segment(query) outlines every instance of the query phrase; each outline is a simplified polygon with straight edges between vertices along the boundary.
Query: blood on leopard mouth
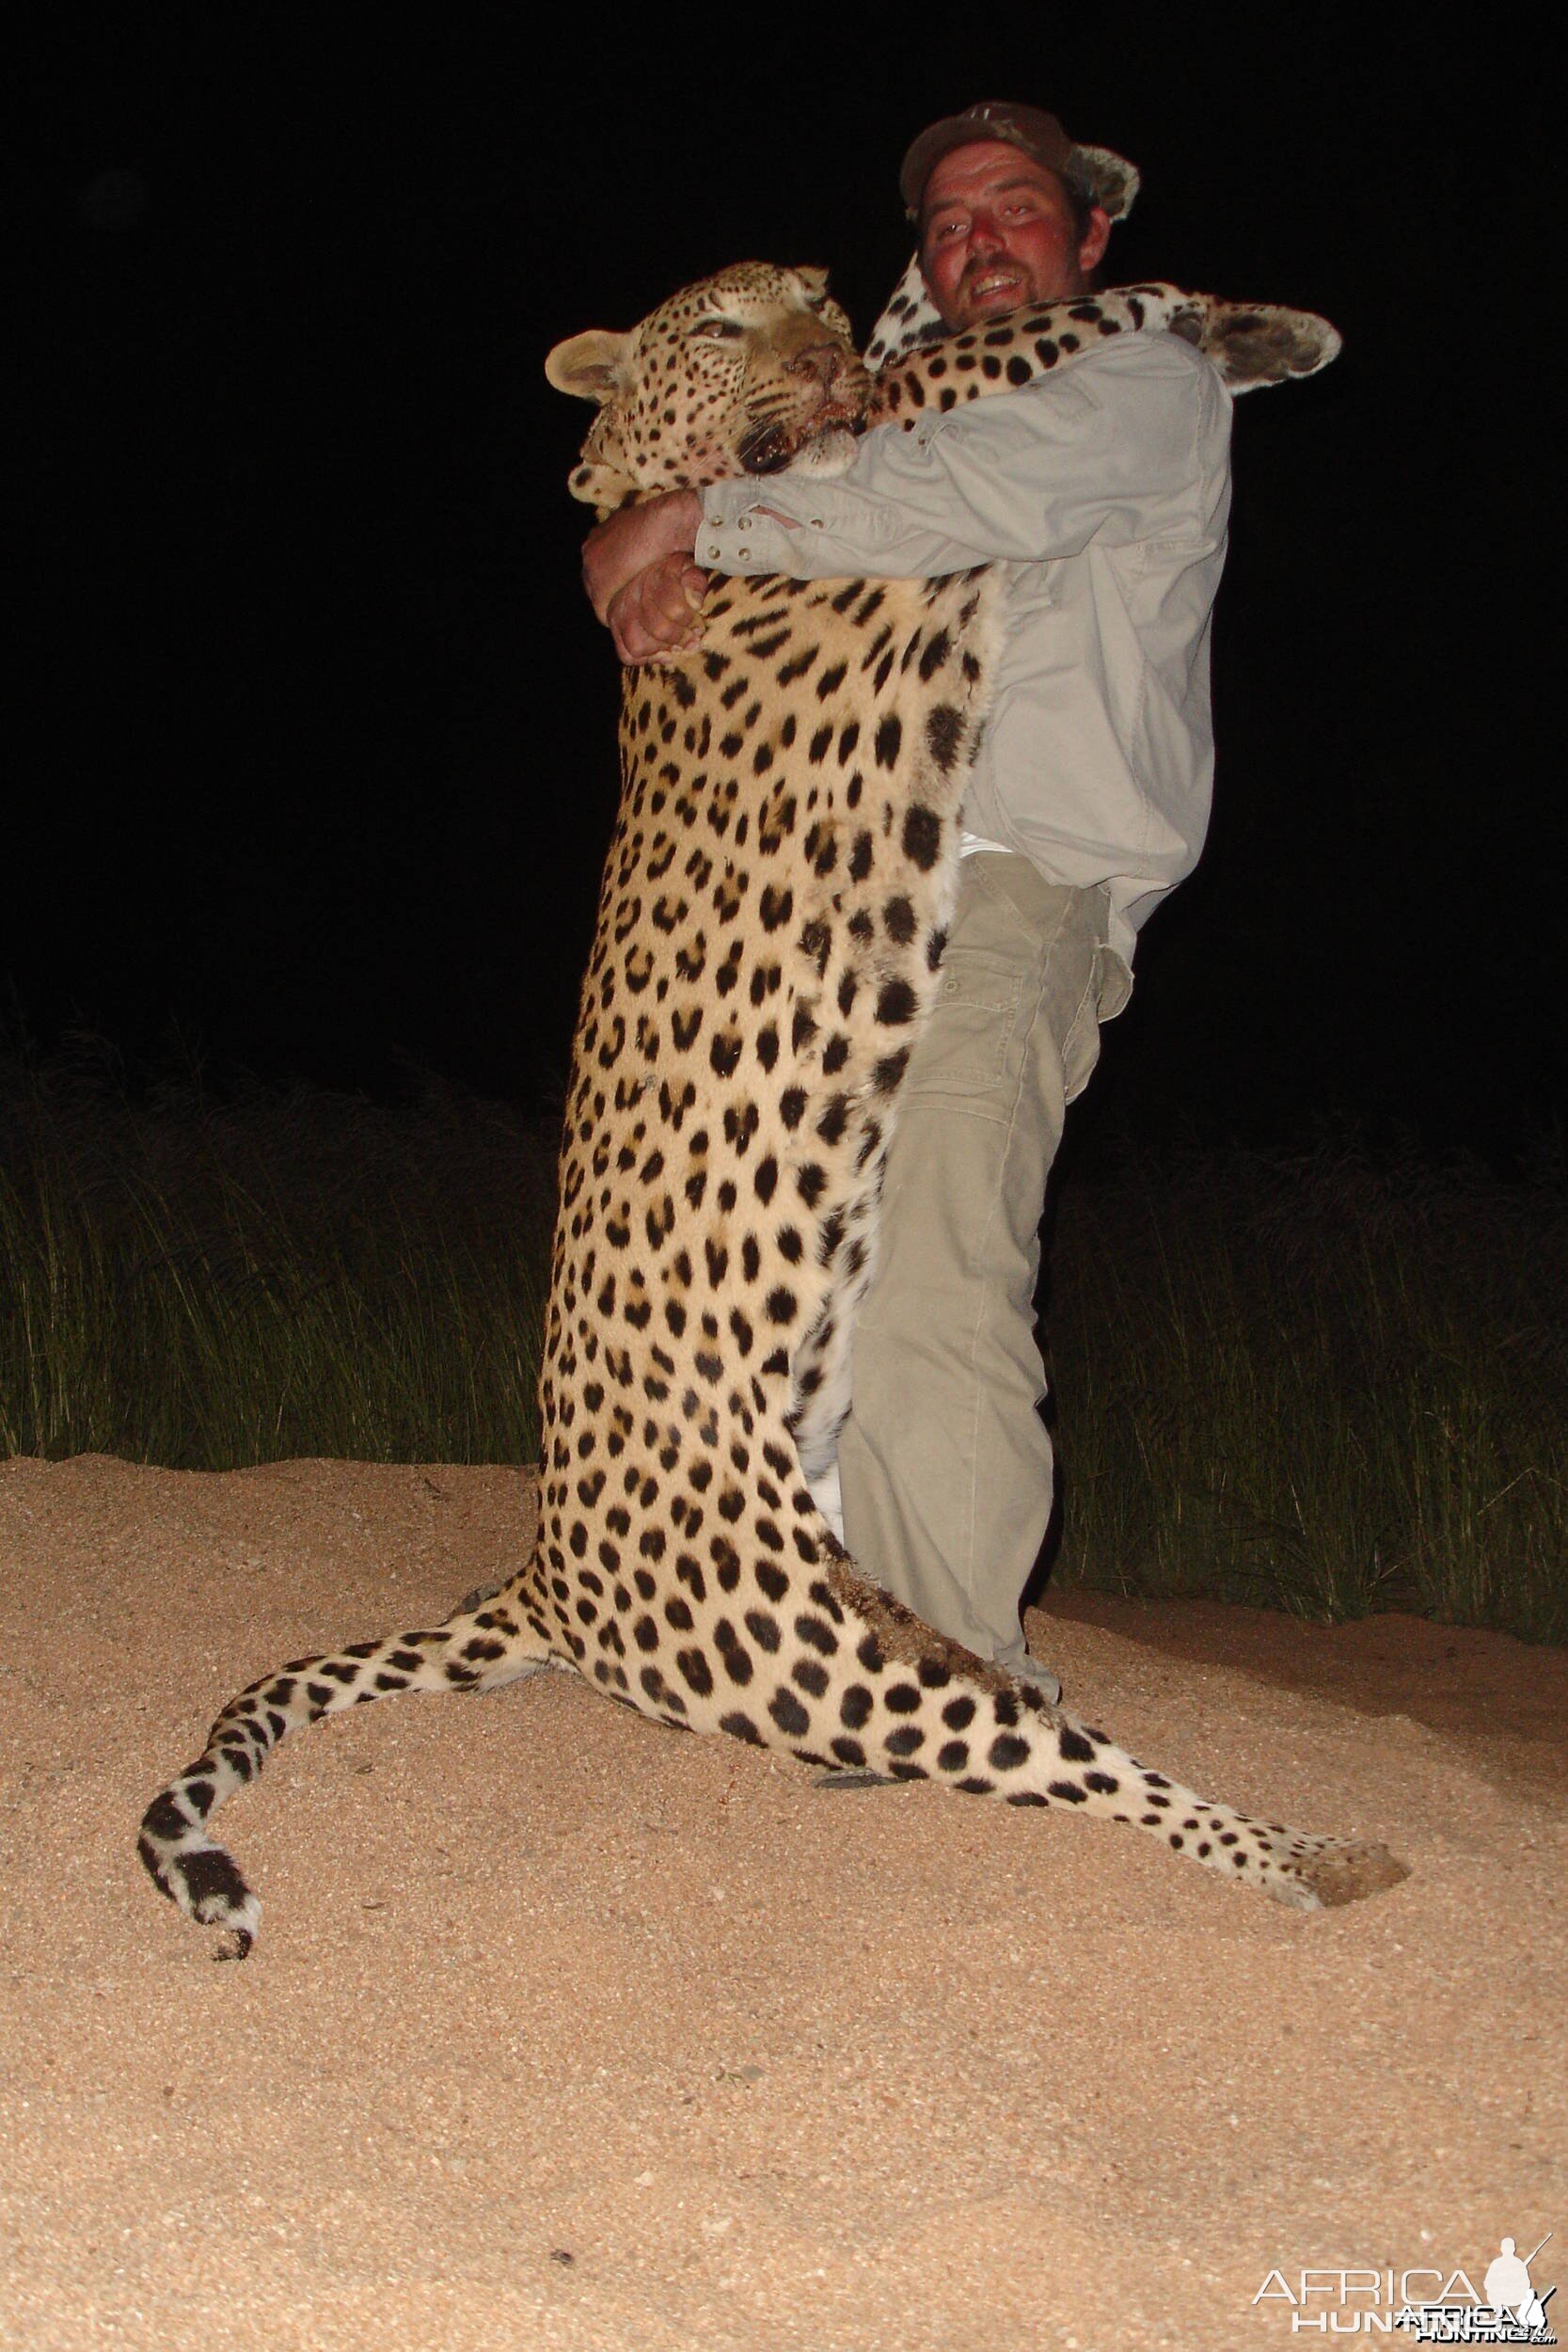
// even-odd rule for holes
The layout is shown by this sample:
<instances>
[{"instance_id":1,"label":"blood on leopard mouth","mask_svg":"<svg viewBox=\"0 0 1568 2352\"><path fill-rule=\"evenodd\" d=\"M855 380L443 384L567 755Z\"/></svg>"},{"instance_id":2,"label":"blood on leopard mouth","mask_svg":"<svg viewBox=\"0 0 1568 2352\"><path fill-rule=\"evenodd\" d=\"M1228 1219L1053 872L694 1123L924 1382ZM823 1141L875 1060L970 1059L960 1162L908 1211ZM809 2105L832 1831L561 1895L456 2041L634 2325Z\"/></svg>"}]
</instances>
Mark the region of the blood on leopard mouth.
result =
<instances>
[{"instance_id":1,"label":"blood on leopard mouth","mask_svg":"<svg viewBox=\"0 0 1568 2352\"><path fill-rule=\"evenodd\" d=\"M800 421L792 429L773 421L755 427L741 439L738 452L744 470L751 474L780 470L798 453L834 429L859 433L864 429L865 418L863 405L831 400L809 418Z\"/></svg>"}]
</instances>

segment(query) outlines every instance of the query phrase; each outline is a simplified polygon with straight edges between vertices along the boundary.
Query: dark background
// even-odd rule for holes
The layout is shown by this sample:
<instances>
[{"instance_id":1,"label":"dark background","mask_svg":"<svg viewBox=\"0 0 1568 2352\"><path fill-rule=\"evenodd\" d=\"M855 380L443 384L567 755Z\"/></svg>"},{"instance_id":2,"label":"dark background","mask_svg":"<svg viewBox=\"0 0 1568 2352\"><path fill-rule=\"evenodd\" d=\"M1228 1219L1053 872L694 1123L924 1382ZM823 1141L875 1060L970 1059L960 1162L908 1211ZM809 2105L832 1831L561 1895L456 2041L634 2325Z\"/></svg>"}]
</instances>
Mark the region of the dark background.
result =
<instances>
[{"instance_id":1,"label":"dark background","mask_svg":"<svg viewBox=\"0 0 1568 2352\"><path fill-rule=\"evenodd\" d=\"M1551 215L1561 177L1541 57L1433 30L1426 9L1312 9L1283 30L1256 7L994 9L895 40L895 16L653 10L538 19L457 8L323 31L273 9L69 8L26 50L6 125L22 404L7 438L22 580L12 638L0 964L17 1020L45 1051L87 1025L145 1068L196 1051L210 1067L395 1091L414 1068L530 1103L560 1087L614 786L617 680L575 577L584 516L562 485L589 413L546 389L545 350L585 325L626 326L682 281L741 257L824 262L863 335L909 250L894 186L902 146L926 120L981 96L1031 98L1140 164L1145 190L1107 271L1321 309L1344 330L1346 354L1323 378L1240 404L1234 531L1214 648L1220 783L1207 861L1145 933L1135 1004L1111 1035L1099 1093L1139 1125L1289 1136L1342 1115L1511 1158L1568 1100L1562 1020L1568 848L1553 685L1563 653L1532 575L1556 544Z\"/></svg>"}]
</instances>

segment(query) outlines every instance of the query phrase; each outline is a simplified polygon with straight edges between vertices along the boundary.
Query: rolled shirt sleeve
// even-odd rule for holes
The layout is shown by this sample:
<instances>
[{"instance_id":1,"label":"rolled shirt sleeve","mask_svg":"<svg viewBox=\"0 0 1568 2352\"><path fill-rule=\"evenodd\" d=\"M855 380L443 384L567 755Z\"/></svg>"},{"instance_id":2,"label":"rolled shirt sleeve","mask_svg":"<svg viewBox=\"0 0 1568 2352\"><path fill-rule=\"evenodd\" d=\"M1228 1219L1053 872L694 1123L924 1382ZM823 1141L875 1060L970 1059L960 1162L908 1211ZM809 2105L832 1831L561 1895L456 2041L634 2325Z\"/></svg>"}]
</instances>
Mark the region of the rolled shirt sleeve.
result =
<instances>
[{"instance_id":1,"label":"rolled shirt sleeve","mask_svg":"<svg viewBox=\"0 0 1568 2352\"><path fill-rule=\"evenodd\" d=\"M834 479L784 475L722 482L705 490L695 559L707 568L751 576L777 572L799 578L936 576L995 561L1035 563L1077 554L1093 542L1114 547L1179 532L1196 518L1196 453L1207 368L1184 343L1164 334L1131 335L1023 390L925 418L912 431L879 427L862 440L847 472Z\"/></svg>"}]
</instances>

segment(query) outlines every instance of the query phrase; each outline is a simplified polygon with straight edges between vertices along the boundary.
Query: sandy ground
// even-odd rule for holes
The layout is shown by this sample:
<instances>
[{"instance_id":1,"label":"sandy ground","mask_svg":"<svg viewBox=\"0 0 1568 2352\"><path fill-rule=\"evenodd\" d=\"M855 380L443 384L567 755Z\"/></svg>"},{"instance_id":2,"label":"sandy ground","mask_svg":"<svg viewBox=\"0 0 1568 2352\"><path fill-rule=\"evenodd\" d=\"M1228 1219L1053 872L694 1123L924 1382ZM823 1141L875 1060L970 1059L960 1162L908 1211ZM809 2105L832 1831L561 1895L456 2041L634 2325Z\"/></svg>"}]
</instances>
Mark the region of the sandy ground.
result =
<instances>
[{"instance_id":1,"label":"sandy ground","mask_svg":"<svg viewBox=\"0 0 1568 2352\"><path fill-rule=\"evenodd\" d=\"M1305 1826L1386 1837L1415 1875L1377 1901L1307 1918L1222 1884L1126 1829L905 1788L825 1793L785 1761L652 1726L558 1675L483 1699L398 1702L316 1728L222 1818L267 1906L257 1952L236 1967L156 1898L134 1856L135 1817L235 1687L298 1651L432 1619L522 1555L531 1490L519 1472L293 1462L227 1477L177 1474L91 1459L0 1464L0 2344L285 2352L563 2347L636 2352L1040 2352L1286 2343L1291 2306L1256 2296L1275 2268L1464 2266L1478 2286L1505 2230L1527 2250L1553 2229L1535 2283L1568 2275L1565 2107L1568 1655L1395 1618L1327 1630L1248 1612L1067 1597L1031 1631L1083 1712L1200 1788Z\"/></svg>"}]
</instances>

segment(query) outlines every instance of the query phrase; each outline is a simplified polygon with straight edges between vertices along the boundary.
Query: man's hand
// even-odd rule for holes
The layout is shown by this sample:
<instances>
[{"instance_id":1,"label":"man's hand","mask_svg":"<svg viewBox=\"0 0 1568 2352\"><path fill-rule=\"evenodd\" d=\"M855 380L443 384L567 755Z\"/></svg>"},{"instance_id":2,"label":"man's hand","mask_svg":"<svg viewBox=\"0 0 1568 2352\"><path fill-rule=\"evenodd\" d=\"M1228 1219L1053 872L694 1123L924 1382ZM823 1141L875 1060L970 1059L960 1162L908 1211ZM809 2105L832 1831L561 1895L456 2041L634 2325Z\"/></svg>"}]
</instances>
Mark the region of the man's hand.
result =
<instances>
[{"instance_id":1,"label":"man's hand","mask_svg":"<svg viewBox=\"0 0 1568 2352\"><path fill-rule=\"evenodd\" d=\"M584 545L582 564L584 584L596 616L610 628L621 661L633 665L657 660L697 643L701 632L694 616L706 586L706 576L691 558L701 516L701 499L692 491L676 491L625 509L594 529Z\"/></svg>"},{"instance_id":2,"label":"man's hand","mask_svg":"<svg viewBox=\"0 0 1568 2352\"><path fill-rule=\"evenodd\" d=\"M620 660L628 666L656 662L698 644L703 628L696 616L707 584L707 574L694 564L689 554L676 551L643 568L611 597L605 615Z\"/></svg>"}]
</instances>

